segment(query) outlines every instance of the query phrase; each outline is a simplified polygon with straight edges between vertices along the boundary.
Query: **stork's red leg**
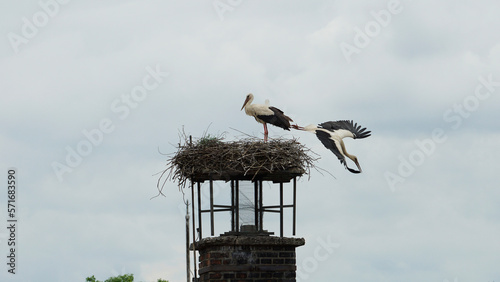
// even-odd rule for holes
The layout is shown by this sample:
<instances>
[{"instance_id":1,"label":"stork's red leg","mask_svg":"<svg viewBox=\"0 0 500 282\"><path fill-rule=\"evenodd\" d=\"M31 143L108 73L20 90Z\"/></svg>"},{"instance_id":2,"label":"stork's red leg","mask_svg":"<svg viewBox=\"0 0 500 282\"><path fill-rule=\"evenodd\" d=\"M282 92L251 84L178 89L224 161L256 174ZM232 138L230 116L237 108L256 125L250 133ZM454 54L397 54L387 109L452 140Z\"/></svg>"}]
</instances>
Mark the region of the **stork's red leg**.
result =
<instances>
[{"instance_id":1,"label":"stork's red leg","mask_svg":"<svg viewBox=\"0 0 500 282\"><path fill-rule=\"evenodd\" d=\"M267 123L265 123L263 124L264 128L264 141L267 142L268 134Z\"/></svg>"}]
</instances>

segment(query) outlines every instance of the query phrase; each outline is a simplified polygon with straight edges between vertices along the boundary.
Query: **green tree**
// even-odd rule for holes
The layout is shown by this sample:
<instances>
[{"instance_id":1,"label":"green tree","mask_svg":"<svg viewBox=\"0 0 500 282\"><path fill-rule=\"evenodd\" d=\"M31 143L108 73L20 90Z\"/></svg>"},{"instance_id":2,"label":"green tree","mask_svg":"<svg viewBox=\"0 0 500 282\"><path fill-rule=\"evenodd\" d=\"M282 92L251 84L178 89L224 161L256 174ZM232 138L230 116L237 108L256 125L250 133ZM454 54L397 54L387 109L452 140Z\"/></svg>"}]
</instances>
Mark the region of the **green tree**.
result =
<instances>
[{"instance_id":1,"label":"green tree","mask_svg":"<svg viewBox=\"0 0 500 282\"><path fill-rule=\"evenodd\" d=\"M105 282L132 282L134 281L134 277L133 274L124 274L124 275L113 277L111 277L104 281ZM98 280L92 275L91 277L87 277L86 280L86 282L103 282ZM164 280L160 278L160 279L157 280L157 282L168 282L168 280Z\"/></svg>"}]
</instances>

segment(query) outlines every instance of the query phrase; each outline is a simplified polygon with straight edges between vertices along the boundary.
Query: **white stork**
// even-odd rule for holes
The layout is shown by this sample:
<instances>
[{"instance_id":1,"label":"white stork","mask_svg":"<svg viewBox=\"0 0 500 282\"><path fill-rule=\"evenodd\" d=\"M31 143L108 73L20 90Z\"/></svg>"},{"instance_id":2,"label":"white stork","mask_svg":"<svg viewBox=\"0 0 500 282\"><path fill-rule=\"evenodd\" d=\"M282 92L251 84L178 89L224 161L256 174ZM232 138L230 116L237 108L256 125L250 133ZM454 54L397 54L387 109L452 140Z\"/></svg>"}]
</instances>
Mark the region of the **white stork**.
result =
<instances>
[{"instance_id":1,"label":"white stork","mask_svg":"<svg viewBox=\"0 0 500 282\"><path fill-rule=\"evenodd\" d=\"M324 146L329 149L335 154L346 169L353 173L360 173L362 170L356 156L349 154L346 150L343 140L344 137L350 137L354 139L359 139L371 136L371 131L365 131L367 128L362 128L352 121L342 120L338 121L331 121L322 123L317 126L312 124L305 127L301 127L296 125L292 125L293 128L314 133ZM350 158L355 163L359 170L355 170L348 167L345 158L346 157Z\"/></svg>"},{"instance_id":2,"label":"white stork","mask_svg":"<svg viewBox=\"0 0 500 282\"><path fill-rule=\"evenodd\" d=\"M269 123L275 126L280 127L288 131L290 127L290 121L294 121L290 117L286 116L281 110L275 107L269 105L268 99L266 101L266 105L258 104L252 104L254 98L253 94L248 94L241 109L241 110L245 109L246 114L255 118L257 122L262 123L264 127L264 140L267 141L268 134L267 123Z\"/></svg>"}]
</instances>

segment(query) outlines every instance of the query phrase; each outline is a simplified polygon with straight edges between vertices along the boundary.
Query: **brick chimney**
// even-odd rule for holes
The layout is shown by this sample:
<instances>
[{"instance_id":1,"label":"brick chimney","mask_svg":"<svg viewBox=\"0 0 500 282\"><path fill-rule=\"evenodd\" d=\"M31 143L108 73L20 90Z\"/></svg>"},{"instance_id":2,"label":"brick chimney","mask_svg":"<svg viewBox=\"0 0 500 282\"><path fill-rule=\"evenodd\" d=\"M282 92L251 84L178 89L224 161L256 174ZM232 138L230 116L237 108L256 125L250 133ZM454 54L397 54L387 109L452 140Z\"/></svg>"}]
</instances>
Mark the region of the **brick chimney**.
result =
<instances>
[{"instance_id":1,"label":"brick chimney","mask_svg":"<svg viewBox=\"0 0 500 282\"><path fill-rule=\"evenodd\" d=\"M296 281L296 247L304 245L306 241L302 238L294 238L267 236L255 236L251 234L245 235L241 232L242 236L224 236L204 238L196 243L196 248L199 253L199 282L227 282L234 281L259 282Z\"/></svg>"}]
</instances>

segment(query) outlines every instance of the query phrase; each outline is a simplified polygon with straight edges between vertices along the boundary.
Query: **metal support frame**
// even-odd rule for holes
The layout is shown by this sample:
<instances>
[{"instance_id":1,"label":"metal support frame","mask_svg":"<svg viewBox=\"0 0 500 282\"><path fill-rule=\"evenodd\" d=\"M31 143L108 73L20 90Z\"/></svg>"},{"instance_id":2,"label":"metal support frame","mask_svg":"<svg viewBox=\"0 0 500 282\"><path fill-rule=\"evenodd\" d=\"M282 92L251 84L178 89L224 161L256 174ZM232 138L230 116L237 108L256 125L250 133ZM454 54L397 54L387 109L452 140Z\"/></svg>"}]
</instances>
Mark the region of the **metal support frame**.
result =
<instances>
[{"instance_id":1,"label":"metal support frame","mask_svg":"<svg viewBox=\"0 0 500 282\"><path fill-rule=\"evenodd\" d=\"M259 217L259 221L258 230L263 231L263 215L264 211L263 206L263 195L262 180L260 180L259 183L259 198L258 202Z\"/></svg>"},{"instance_id":2,"label":"metal support frame","mask_svg":"<svg viewBox=\"0 0 500 282\"><path fill-rule=\"evenodd\" d=\"M202 213L210 213L210 233L213 237L215 233L214 216L216 212L225 212L229 211L233 213L236 209L236 215L232 215L232 219L237 218L235 223L232 222L232 226L238 223L238 209L236 205L236 208L232 199L231 205L220 205L214 204L213 191L213 182L214 181L210 180L209 185L210 200L210 204L209 209L201 209L201 184L202 183L198 182L198 213L199 235L199 239L203 238L202 233ZM238 191L238 184L236 184L235 190ZM233 194L233 186L231 191Z\"/></svg>"},{"instance_id":3,"label":"metal support frame","mask_svg":"<svg viewBox=\"0 0 500 282\"><path fill-rule=\"evenodd\" d=\"M284 218L283 212L284 208L283 207L283 184L284 183L280 182L280 237L283 237L283 216Z\"/></svg>"},{"instance_id":4,"label":"metal support frame","mask_svg":"<svg viewBox=\"0 0 500 282\"><path fill-rule=\"evenodd\" d=\"M235 229L233 229L234 231L239 232L239 182L240 181L236 180L235 193L233 196L235 197L235 206L234 204L235 210Z\"/></svg>"},{"instance_id":5,"label":"metal support frame","mask_svg":"<svg viewBox=\"0 0 500 282\"><path fill-rule=\"evenodd\" d=\"M210 213L211 231L211 236L214 236L214 213L213 196L213 182L211 178L209 182L210 192Z\"/></svg>"},{"instance_id":6,"label":"metal support frame","mask_svg":"<svg viewBox=\"0 0 500 282\"><path fill-rule=\"evenodd\" d=\"M201 201L201 183L199 182L197 182L197 186L198 204L198 231L200 240L202 237L202 218Z\"/></svg>"},{"instance_id":7,"label":"metal support frame","mask_svg":"<svg viewBox=\"0 0 500 282\"><path fill-rule=\"evenodd\" d=\"M196 221L195 214L195 210L194 193L195 195L194 186L194 182L191 182L191 196L192 216L192 227L193 245L192 243L193 249L193 257L194 273L194 277L198 276L197 275L197 261L195 244L194 243L196 242L196 238L195 219ZM199 189L198 192L199 194ZM189 273L188 276L189 278Z\"/></svg>"},{"instance_id":8,"label":"metal support frame","mask_svg":"<svg viewBox=\"0 0 500 282\"><path fill-rule=\"evenodd\" d=\"M231 180L231 216L231 230L235 230L235 210L234 205L235 207L234 201L235 203L234 195L235 187L234 180Z\"/></svg>"},{"instance_id":9,"label":"metal support frame","mask_svg":"<svg viewBox=\"0 0 500 282\"><path fill-rule=\"evenodd\" d=\"M260 223L259 216L259 194L259 182L261 181L255 181L254 184L254 224L256 228L259 226L259 221ZM259 228L258 230L260 230Z\"/></svg>"},{"instance_id":10,"label":"metal support frame","mask_svg":"<svg viewBox=\"0 0 500 282\"><path fill-rule=\"evenodd\" d=\"M193 208L193 230L197 230L199 238L203 238L202 227L202 213L210 213L210 232L211 236L215 235L214 221L215 213L218 212L231 212L231 232L240 232L239 211L239 185L240 180L230 180L231 203L228 205L222 205L214 204L213 188L213 180L209 180L209 194L210 205L208 209L201 209L201 182L197 182L197 193L198 199L197 203L198 207L198 229L194 229L194 205ZM257 231L264 231L263 226L263 218L265 212L279 213L280 219L280 237L284 237L284 209L288 208L292 208L292 233L294 237L296 234L296 179L294 176L293 181L293 199L291 204L284 204L284 182L279 182L279 194L280 201L278 205L263 205L263 180L254 180L254 188L255 224ZM193 190L192 200L194 204L194 192Z\"/></svg>"},{"instance_id":11,"label":"metal support frame","mask_svg":"<svg viewBox=\"0 0 500 282\"><path fill-rule=\"evenodd\" d=\"M293 212L292 229L292 235L295 236L296 234L296 179L294 176L293 181Z\"/></svg>"},{"instance_id":12,"label":"metal support frame","mask_svg":"<svg viewBox=\"0 0 500 282\"><path fill-rule=\"evenodd\" d=\"M283 200L284 188L283 182L279 182L280 188L280 205L272 205L266 206L260 205L260 209L261 213L260 220L262 220L264 212L268 212L279 213L280 219L280 237L284 237L284 208L292 208L292 232L295 237L296 231L296 179L294 176L293 181L293 195L292 204L285 205ZM262 201L262 191L259 196L260 196ZM259 229L262 230L262 226L259 226Z\"/></svg>"}]
</instances>

